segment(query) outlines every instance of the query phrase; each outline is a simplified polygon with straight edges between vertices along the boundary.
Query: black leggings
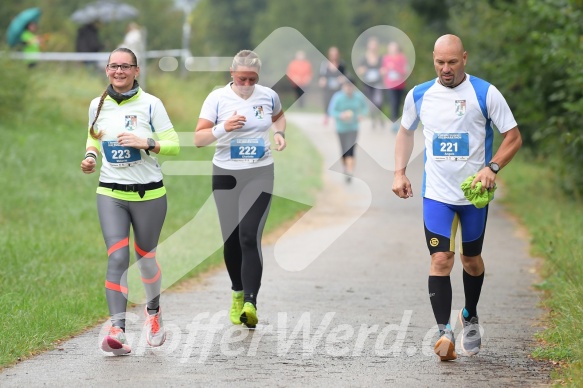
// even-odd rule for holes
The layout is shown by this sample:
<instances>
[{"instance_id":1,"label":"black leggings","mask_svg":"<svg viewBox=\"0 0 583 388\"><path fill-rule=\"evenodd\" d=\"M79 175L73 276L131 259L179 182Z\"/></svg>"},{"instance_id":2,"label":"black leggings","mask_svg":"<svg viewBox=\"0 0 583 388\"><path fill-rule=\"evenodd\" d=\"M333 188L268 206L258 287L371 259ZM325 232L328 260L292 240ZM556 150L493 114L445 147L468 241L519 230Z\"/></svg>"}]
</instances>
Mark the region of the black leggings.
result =
<instances>
[{"instance_id":1,"label":"black leggings","mask_svg":"<svg viewBox=\"0 0 583 388\"><path fill-rule=\"evenodd\" d=\"M399 117L401 101L403 97L404 91L403 89L388 89L386 92L387 100L389 104L389 117L392 122L396 122Z\"/></svg>"},{"instance_id":2,"label":"black leggings","mask_svg":"<svg viewBox=\"0 0 583 388\"><path fill-rule=\"evenodd\" d=\"M340 142L342 157L344 159L347 157L354 157L354 150L357 138L358 131L347 131L349 132L338 133L339 138Z\"/></svg>"},{"instance_id":3,"label":"black leggings","mask_svg":"<svg viewBox=\"0 0 583 388\"><path fill-rule=\"evenodd\" d=\"M245 291L245 300L254 303L261 284L262 270L262 260L261 239L270 206L274 182L274 165L250 168L241 170L227 170L213 165L212 189L218 212L224 246L224 258L234 291Z\"/></svg>"}]
</instances>

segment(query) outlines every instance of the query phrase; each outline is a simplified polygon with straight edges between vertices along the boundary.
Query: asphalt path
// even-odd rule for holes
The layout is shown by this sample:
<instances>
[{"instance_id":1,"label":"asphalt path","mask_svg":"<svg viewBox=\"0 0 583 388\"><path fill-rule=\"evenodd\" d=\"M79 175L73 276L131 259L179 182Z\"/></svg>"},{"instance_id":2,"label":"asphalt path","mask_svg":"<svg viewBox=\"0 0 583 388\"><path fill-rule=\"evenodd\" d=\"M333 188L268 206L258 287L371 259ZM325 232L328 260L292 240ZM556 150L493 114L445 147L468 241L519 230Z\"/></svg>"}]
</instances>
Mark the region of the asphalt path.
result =
<instances>
[{"instance_id":1,"label":"asphalt path","mask_svg":"<svg viewBox=\"0 0 583 388\"><path fill-rule=\"evenodd\" d=\"M484 250L486 276L478 310L484 331L483 349L476 357L462 355L455 361L441 363L433 352L437 332L427 293L429 256L424 242L420 190L423 165L420 137L416 141L415 157L408 169L415 196L407 200L398 199L391 191L394 136L389 127L373 129L366 120L360 130L355 176L351 183L346 183L339 160L339 145L332 123L324 127L321 114L293 113L287 118L306 132L323 156L323 187L313 207L298 221L266 239L263 282L258 301L259 324L255 330L231 325L228 318L230 303L230 284L224 267L214 270L189 285L162 295L164 322L168 332L167 342L158 349L146 345L141 305L128 314L128 339L132 347L132 355L117 357L105 355L99 348L105 323L59 345L54 349L5 369L0 372L0 387L38 386L122 386L126 387L193 386L386 386L413 387L460 386L486 387L547 386L550 381L549 365L528 358L536 343L533 338L542 312L538 306L539 296L532 286L536 281L536 260L529 256L527 239L519 226L495 200L490 208ZM458 257L452 275L453 297L452 324L464 302L461 265ZM457 335L460 331L460 323L454 326ZM503 185L496 195L504 195Z\"/></svg>"}]
</instances>

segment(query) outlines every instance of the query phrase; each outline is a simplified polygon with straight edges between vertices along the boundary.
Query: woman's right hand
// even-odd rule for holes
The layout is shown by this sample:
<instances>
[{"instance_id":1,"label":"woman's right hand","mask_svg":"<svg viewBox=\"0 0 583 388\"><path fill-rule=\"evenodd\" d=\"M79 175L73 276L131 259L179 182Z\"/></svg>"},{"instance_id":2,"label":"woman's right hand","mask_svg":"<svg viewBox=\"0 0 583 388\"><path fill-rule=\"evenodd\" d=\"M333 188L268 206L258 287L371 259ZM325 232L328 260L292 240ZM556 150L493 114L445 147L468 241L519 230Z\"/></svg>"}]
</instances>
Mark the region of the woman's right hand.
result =
<instances>
[{"instance_id":1,"label":"woman's right hand","mask_svg":"<svg viewBox=\"0 0 583 388\"><path fill-rule=\"evenodd\" d=\"M96 161L93 157L86 157L81 163L81 169L83 173L88 174L95 173Z\"/></svg>"},{"instance_id":2,"label":"woman's right hand","mask_svg":"<svg viewBox=\"0 0 583 388\"><path fill-rule=\"evenodd\" d=\"M227 119L224 123L224 127L227 132L230 132L234 130L242 128L245 125L246 121L246 117L242 115L237 115L237 111L234 111L232 116Z\"/></svg>"}]
</instances>

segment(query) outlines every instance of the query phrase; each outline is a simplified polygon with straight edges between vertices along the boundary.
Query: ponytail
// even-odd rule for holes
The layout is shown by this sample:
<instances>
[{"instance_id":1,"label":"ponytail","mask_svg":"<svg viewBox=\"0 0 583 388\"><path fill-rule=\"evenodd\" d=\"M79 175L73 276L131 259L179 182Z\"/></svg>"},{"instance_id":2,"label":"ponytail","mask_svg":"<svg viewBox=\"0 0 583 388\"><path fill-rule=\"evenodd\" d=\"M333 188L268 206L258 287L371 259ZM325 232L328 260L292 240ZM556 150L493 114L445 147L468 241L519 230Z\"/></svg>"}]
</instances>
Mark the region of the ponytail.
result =
<instances>
[{"instance_id":1,"label":"ponytail","mask_svg":"<svg viewBox=\"0 0 583 388\"><path fill-rule=\"evenodd\" d=\"M103 93L100 98L95 117L91 125L89 132L91 137L94 139L98 140L102 138L104 134L102 130L100 130L96 133L94 129L94 125L96 122L98 118L103 105L105 99L107 95L107 88Z\"/></svg>"}]
</instances>

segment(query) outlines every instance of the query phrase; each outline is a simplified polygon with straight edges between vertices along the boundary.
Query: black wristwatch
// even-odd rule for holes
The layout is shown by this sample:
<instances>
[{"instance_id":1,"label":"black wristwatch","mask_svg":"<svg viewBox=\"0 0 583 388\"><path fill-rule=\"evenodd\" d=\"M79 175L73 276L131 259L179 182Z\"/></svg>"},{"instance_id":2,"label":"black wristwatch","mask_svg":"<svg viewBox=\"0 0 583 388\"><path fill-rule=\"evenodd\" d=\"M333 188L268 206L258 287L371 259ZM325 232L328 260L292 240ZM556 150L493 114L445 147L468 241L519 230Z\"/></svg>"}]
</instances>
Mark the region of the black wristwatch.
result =
<instances>
[{"instance_id":1,"label":"black wristwatch","mask_svg":"<svg viewBox=\"0 0 583 388\"><path fill-rule=\"evenodd\" d=\"M500 168L500 167L497 163L493 162L491 162L487 165L496 175L499 172Z\"/></svg>"},{"instance_id":2,"label":"black wristwatch","mask_svg":"<svg viewBox=\"0 0 583 388\"><path fill-rule=\"evenodd\" d=\"M154 139L152 138L147 138L148 149L147 150L149 151L154 149L156 145L156 143Z\"/></svg>"}]
</instances>

